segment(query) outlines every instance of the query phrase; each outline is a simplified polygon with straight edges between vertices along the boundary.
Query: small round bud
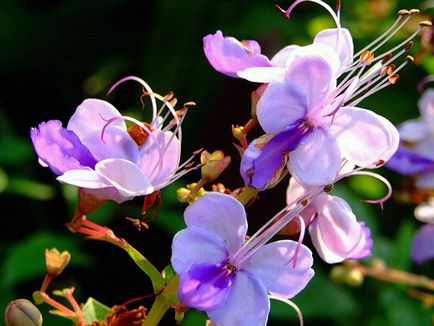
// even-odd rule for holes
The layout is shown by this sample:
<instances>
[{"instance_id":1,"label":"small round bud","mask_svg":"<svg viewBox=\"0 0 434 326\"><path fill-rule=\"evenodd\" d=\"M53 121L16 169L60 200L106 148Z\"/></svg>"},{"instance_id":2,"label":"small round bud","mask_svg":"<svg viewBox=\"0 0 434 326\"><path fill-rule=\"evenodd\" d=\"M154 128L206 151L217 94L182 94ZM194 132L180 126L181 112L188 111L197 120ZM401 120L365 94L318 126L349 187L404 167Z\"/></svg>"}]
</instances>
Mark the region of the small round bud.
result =
<instances>
[{"instance_id":1,"label":"small round bud","mask_svg":"<svg viewBox=\"0 0 434 326\"><path fill-rule=\"evenodd\" d=\"M69 252L64 250L61 254L56 248L48 249L49 248L45 249L46 270L47 274L53 277L56 277L61 274L64 269L68 264L70 260L71 256Z\"/></svg>"},{"instance_id":2,"label":"small round bud","mask_svg":"<svg viewBox=\"0 0 434 326\"><path fill-rule=\"evenodd\" d=\"M180 202L188 202L189 200L189 195L191 191L185 188L180 188L176 190L177 201L178 200Z\"/></svg>"},{"instance_id":3,"label":"small round bud","mask_svg":"<svg viewBox=\"0 0 434 326\"><path fill-rule=\"evenodd\" d=\"M329 275L331 280L337 283L341 283L346 280L345 279L347 275L348 271L346 267L341 265L337 265L332 268Z\"/></svg>"},{"instance_id":4,"label":"small round bud","mask_svg":"<svg viewBox=\"0 0 434 326\"><path fill-rule=\"evenodd\" d=\"M42 316L40 312L33 303L26 299L17 299L9 303L5 310L5 322L6 326L38 326L42 325L43 321Z\"/></svg>"},{"instance_id":5,"label":"small round bud","mask_svg":"<svg viewBox=\"0 0 434 326\"><path fill-rule=\"evenodd\" d=\"M364 276L362 272L361 271L357 269L353 269L348 273L347 274L345 278L345 283L351 286L356 287L360 286L362 285L364 280Z\"/></svg>"}]
</instances>

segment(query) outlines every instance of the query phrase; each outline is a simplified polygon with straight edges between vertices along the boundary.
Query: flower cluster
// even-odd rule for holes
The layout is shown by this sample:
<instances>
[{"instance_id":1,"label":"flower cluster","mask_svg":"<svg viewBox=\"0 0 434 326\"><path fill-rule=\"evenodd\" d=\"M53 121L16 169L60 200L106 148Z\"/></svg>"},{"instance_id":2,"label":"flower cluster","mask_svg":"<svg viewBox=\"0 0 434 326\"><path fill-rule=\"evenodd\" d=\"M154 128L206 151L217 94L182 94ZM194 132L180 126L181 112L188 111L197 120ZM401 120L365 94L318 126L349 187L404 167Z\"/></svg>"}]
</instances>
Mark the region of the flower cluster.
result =
<instances>
[{"instance_id":1,"label":"flower cluster","mask_svg":"<svg viewBox=\"0 0 434 326\"><path fill-rule=\"evenodd\" d=\"M156 308L149 313L149 320L171 306L204 310L213 322L222 325L265 325L270 311L270 298L287 301L303 290L314 275L312 252L302 243L307 229L313 245L321 258L329 264L370 256L373 243L368 225L357 219L348 203L342 198L330 194L334 184L344 178L361 174L374 177L384 182L390 191L383 199L367 201L381 204L392 195L387 179L366 170L381 167L395 154L388 166L406 174L417 175L417 187L434 189L434 157L431 150L434 140L434 92L426 92L420 103L423 118L403 124L398 131L390 121L374 112L358 105L364 99L398 80L398 72L413 59L405 53L412 47L411 41L427 23L423 22L418 30L402 43L380 54L375 54L410 18L416 10L402 10L392 27L365 48L355 53L351 32L340 25L339 16L330 6L319 0L309 0L325 7L336 23L336 27L319 32L308 46L287 45L270 59L262 54L259 43L253 40L240 41L219 31L204 37L204 52L211 65L220 73L260 84L254 94L252 118L247 127L233 127L234 135L242 144L238 146L241 156L240 173L245 184L233 191L220 184L213 184L210 192L202 187L215 181L232 161L222 151L201 152L199 167L202 173L200 181L178 190L180 201L190 203L184 213L186 228L178 232L173 239L171 264L178 277L165 279L145 258L141 258L124 239L119 239L108 229L86 220L83 209L74 219L70 229L116 244L127 251L152 280L156 297ZM175 112L173 93L163 97L153 92L144 81L136 77L127 77L115 84L109 92L125 81L134 80L139 82L152 103L152 120L146 123L123 115L110 103L96 99L87 99L78 107L65 128L60 121L51 120L31 129L31 138L41 165L48 167L57 175L60 182L77 186L87 195L99 201L111 200L121 203L137 196L151 195L184 175L188 170L190 160L180 166L181 144L181 124L189 105ZM272 188L290 174L286 206L249 237L246 209L243 204L252 203L259 192ZM258 123L264 134L247 143L246 132ZM277 233L299 235L299 241L286 240L270 241ZM288 18L297 5L307 0L296 0L287 10L280 9ZM164 103L157 109L156 98ZM51 299L42 293L41 298Z\"/></svg>"}]
</instances>

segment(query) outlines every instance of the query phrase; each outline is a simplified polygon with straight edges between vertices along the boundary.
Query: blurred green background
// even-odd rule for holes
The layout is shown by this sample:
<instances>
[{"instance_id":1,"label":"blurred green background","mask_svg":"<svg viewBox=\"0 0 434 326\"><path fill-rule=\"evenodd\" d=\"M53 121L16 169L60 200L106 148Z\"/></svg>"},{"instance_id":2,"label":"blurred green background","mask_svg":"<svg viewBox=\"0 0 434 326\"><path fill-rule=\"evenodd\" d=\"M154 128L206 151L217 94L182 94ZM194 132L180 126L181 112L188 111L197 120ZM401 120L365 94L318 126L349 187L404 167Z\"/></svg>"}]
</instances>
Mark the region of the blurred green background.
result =
<instances>
[{"instance_id":1,"label":"blurred green background","mask_svg":"<svg viewBox=\"0 0 434 326\"><path fill-rule=\"evenodd\" d=\"M72 252L71 264L49 289L75 286L77 299L83 303L90 295L110 306L151 293L150 283L124 253L108 244L86 240L69 232L64 224L70 220L76 201L76 189L59 184L52 173L38 164L29 139L29 129L48 119L59 119L65 124L83 98L94 97L110 100L122 113L143 118L139 101L140 87L132 83L124 84L110 96L105 95L109 85L126 75L135 75L144 79L161 95L173 90L180 103L195 101L198 106L191 110L184 124L183 158L188 158L194 150L204 147L210 151L220 149L233 157L233 163L220 179L229 188L240 187L242 180L238 174L239 158L232 144L231 124L243 124L249 119L250 93L257 85L218 74L207 62L202 51L202 37L219 29L226 35L259 40L265 54L270 56L287 44L308 44L320 29L333 26L333 22L323 9L312 3L300 4L289 21L274 7L275 2L284 8L292 2L256 0L244 1L162 0L158 1L136 0L0 0L0 194L1 211L0 244L0 310L13 298L31 298L32 292L38 289L44 275L44 247L54 247ZM316 276L306 290L294 300L302 310L307 325L429 325L432 311L423 308L419 302L406 294L406 288L368 279L357 289L333 283L328 276L331 267L315 256ZM350 202L359 219L366 220L373 233L375 257L383 259L389 266L434 277L433 263L416 266L409 259L409 248L414 232L420 224L413 217L413 205L401 205L390 199L382 213L378 207L362 203L359 199L374 198L384 193L382 185L360 176L338 185L334 191ZM183 227L182 212L185 206L176 202L173 194L177 188L200 178L199 173L193 172L163 192L163 206L149 229L139 232L124 217L140 217L141 197L119 206L109 202L89 218L109 226L119 235L127 239L160 269L169 263L171 239L174 233ZM371 97L360 105L386 116L395 124L418 115L416 85L425 75L434 74L434 61L428 52L418 64L408 65L397 84ZM416 7L421 3L413 0L380 0L366 1L342 0L342 25L351 29L357 50L374 39L394 21L398 9ZM259 199L248 211L252 233L284 205L286 184L261 194ZM297 325L296 314L282 303L273 304L269 325ZM188 312L184 325L201 325L206 317L196 312ZM45 325L70 325L68 321L49 315L43 305ZM394 44L405 38L415 27L412 23L389 42ZM381 172L397 186L403 178L382 168ZM161 324L175 325L172 311ZM141 302L149 307L152 300ZM426 18L433 11L428 8Z\"/></svg>"}]
</instances>

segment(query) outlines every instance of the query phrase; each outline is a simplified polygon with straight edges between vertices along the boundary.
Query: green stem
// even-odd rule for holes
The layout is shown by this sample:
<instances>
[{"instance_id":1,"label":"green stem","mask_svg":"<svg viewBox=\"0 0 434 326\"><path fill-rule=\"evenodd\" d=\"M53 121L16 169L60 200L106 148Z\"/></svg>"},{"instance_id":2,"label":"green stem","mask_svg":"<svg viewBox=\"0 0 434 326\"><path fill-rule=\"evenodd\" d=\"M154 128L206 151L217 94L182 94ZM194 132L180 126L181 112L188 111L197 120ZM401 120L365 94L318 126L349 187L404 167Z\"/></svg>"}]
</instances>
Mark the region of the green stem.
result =
<instances>
[{"instance_id":1,"label":"green stem","mask_svg":"<svg viewBox=\"0 0 434 326\"><path fill-rule=\"evenodd\" d=\"M179 277L175 275L170 281L161 293L161 294L157 295L156 299L150 309L142 325L143 326L154 326L158 325L165 313L169 310L171 306L179 301L176 295L177 290L179 281Z\"/></svg>"}]
</instances>

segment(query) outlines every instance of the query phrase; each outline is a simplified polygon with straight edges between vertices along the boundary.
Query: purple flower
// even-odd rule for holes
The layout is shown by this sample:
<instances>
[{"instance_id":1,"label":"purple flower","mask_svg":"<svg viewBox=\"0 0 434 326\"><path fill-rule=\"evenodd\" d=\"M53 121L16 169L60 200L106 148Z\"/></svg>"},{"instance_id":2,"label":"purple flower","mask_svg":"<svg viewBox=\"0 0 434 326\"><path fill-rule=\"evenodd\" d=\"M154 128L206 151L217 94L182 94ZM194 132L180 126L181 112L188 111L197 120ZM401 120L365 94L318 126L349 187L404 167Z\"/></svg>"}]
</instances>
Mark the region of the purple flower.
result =
<instances>
[{"instance_id":1,"label":"purple flower","mask_svg":"<svg viewBox=\"0 0 434 326\"><path fill-rule=\"evenodd\" d=\"M280 155L270 155L266 146L262 147L260 153L255 153L256 158L251 156L252 150L247 149L244 155L251 155L243 160L252 161L251 166L264 157L269 162L261 165L275 167L277 161L282 163L282 156L290 152L288 164L289 172L303 183L310 185L323 185L333 183L344 159L355 165L372 168L388 160L397 149L399 138L395 127L387 120L371 111L345 104L355 91L361 79L357 78L350 82L345 82L338 86L334 74L337 56L329 52L322 52L323 46L315 44L294 50L293 59L285 75L285 80L271 82L262 95L257 105L257 117L260 124L267 134L286 134L292 137L296 132L299 136L298 142L291 139L290 145L299 144L294 150L289 146L286 137L280 137L274 147L281 148ZM256 170L251 173L265 173L269 175L275 173ZM253 142L250 146L255 146Z\"/></svg>"},{"instance_id":2,"label":"purple flower","mask_svg":"<svg viewBox=\"0 0 434 326\"><path fill-rule=\"evenodd\" d=\"M243 78L253 82L266 83L284 78L285 72L290 65L293 58L294 51L301 47L297 45L290 45L285 47L275 54L270 61L266 56L261 54L261 49L258 43L253 40L239 41L233 37L223 37L222 31L218 31L214 34L210 34L204 37L204 52L208 60L214 69L229 76L234 77ZM336 72L346 67L352 62L353 50L353 44L351 35L347 29L340 29L340 36L338 41L336 37L338 34L337 29L327 29L322 31L315 36L314 43L322 45L324 51L332 52L339 60L335 62L336 66Z\"/></svg>"},{"instance_id":3,"label":"purple flower","mask_svg":"<svg viewBox=\"0 0 434 326\"><path fill-rule=\"evenodd\" d=\"M411 251L411 257L416 263L421 264L425 262L434 258L434 224L428 224L423 226L418 230L413 239Z\"/></svg>"},{"instance_id":4,"label":"purple flower","mask_svg":"<svg viewBox=\"0 0 434 326\"><path fill-rule=\"evenodd\" d=\"M347 259L360 259L371 255L372 241L369 228L362 222L358 222L349 205L342 198L322 193L312 200L300 214L308 228L311 239L314 246L321 258L328 263L337 263ZM291 178L287 192L287 201L289 205L293 200L306 193L308 189L299 184L294 178Z\"/></svg>"},{"instance_id":5,"label":"purple flower","mask_svg":"<svg viewBox=\"0 0 434 326\"><path fill-rule=\"evenodd\" d=\"M44 166L49 168L57 175L60 182L77 186L83 188L98 199L103 200L110 199L120 203L138 196L149 194L167 185L173 178L179 164L180 154L180 143L174 134L170 131L161 129L156 123L159 118L153 120L150 130L142 124L135 121L146 129L147 137L143 144L139 145L129 134L124 120L135 120L131 118L121 116L117 109L108 102L96 99L86 99L77 109L69 121L67 127L63 128L61 122L56 120L41 123L38 127L31 129L31 138L40 163Z\"/></svg>"},{"instance_id":6,"label":"purple flower","mask_svg":"<svg viewBox=\"0 0 434 326\"><path fill-rule=\"evenodd\" d=\"M181 301L188 306L205 311L214 322L223 325L265 325L267 320L270 307L268 293L278 297L291 298L301 291L307 284L314 274L311 268L313 262L310 250L304 246L300 246L297 261L297 265L293 266L297 246L295 242L286 240L270 243L254 250L242 250L247 230L246 214L243 206L233 196L212 192L202 197L187 208L184 215L187 228L177 233L174 238L172 246L172 266L180 276L178 295Z\"/></svg>"}]
</instances>

